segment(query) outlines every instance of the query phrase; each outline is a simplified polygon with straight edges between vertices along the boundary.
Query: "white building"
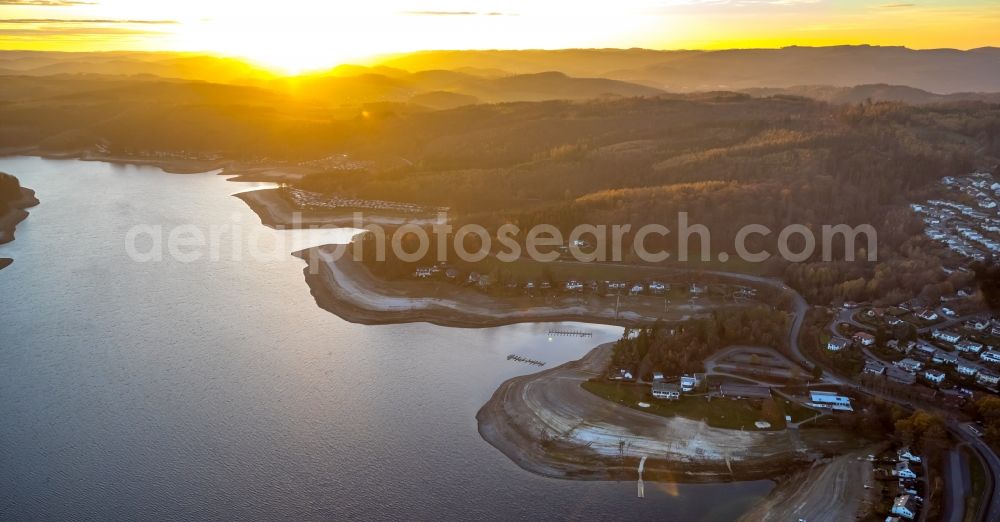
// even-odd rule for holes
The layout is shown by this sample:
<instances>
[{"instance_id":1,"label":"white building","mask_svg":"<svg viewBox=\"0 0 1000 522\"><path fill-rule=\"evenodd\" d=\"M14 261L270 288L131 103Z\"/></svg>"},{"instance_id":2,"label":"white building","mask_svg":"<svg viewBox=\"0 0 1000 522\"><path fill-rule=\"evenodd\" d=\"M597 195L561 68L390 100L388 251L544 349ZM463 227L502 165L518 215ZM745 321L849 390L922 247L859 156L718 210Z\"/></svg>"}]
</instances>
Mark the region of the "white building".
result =
<instances>
[{"instance_id":1,"label":"white building","mask_svg":"<svg viewBox=\"0 0 1000 522\"><path fill-rule=\"evenodd\" d=\"M680 385L681 391L685 392L691 392L700 385L700 381L696 374L696 376L683 375L680 379Z\"/></svg>"},{"instance_id":2,"label":"white building","mask_svg":"<svg viewBox=\"0 0 1000 522\"><path fill-rule=\"evenodd\" d=\"M874 345L876 340L875 336L866 332L856 332L853 337L854 341L859 343L862 346L868 347Z\"/></svg>"},{"instance_id":3,"label":"white building","mask_svg":"<svg viewBox=\"0 0 1000 522\"><path fill-rule=\"evenodd\" d=\"M830 351L840 351L851 345L851 341L841 338L831 338L828 342L826 347Z\"/></svg>"},{"instance_id":4,"label":"white building","mask_svg":"<svg viewBox=\"0 0 1000 522\"><path fill-rule=\"evenodd\" d=\"M1000 363L1000 351L988 350L980 354L980 358L985 361L995 363Z\"/></svg>"},{"instance_id":5,"label":"white building","mask_svg":"<svg viewBox=\"0 0 1000 522\"><path fill-rule=\"evenodd\" d=\"M903 447L897 451L897 457L901 460L905 460L916 463L921 463L922 459L918 456L912 453L908 447Z\"/></svg>"},{"instance_id":6,"label":"white building","mask_svg":"<svg viewBox=\"0 0 1000 522\"><path fill-rule=\"evenodd\" d=\"M956 332L941 330L934 330L932 334L933 338L939 340L950 343L956 343L961 340L961 336Z\"/></svg>"},{"instance_id":7,"label":"white building","mask_svg":"<svg viewBox=\"0 0 1000 522\"><path fill-rule=\"evenodd\" d=\"M955 344L956 350L964 352L973 353L978 354L983 349L984 345L970 340L965 340Z\"/></svg>"},{"instance_id":8,"label":"white building","mask_svg":"<svg viewBox=\"0 0 1000 522\"><path fill-rule=\"evenodd\" d=\"M672 400L676 400L680 398L681 391L679 386L675 384L663 383L654 383L651 388L651 392L654 397L658 399Z\"/></svg>"},{"instance_id":9,"label":"white building","mask_svg":"<svg viewBox=\"0 0 1000 522\"><path fill-rule=\"evenodd\" d=\"M905 479L916 479L917 475L914 471L910 469L909 465L909 461L901 461L896 464L892 474L896 476Z\"/></svg>"},{"instance_id":10,"label":"white building","mask_svg":"<svg viewBox=\"0 0 1000 522\"><path fill-rule=\"evenodd\" d=\"M924 372L924 378L931 382L936 384L940 384L944 381L946 376L945 373L938 370L933 369L929 369Z\"/></svg>"},{"instance_id":11,"label":"white building","mask_svg":"<svg viewBox=\"0 0 1000 522\"><path fill-rule=\"evenodd\" d=\"M1000 384L1000 375L987 370L981 370L976 377L977 382L984 385L995 385Z\"/></svg>"},{"instance_id":12,"label":"white building","mask_svg":"<svg viewBox=\"0 0 1000 522\"><path fill-rule=\"evenodd\" d=\"M836 394L835 392L817 391L810 391L810 397L811 403L814 407L830 409L838 411L853 411L850 398Z\"/></svg>"},{"instance_id":13,"label":"white building","mask_svg":"<svg viewBox=\"0 0 1000 522\"><path fill-rule=\"evenodd\" d=\"M916 518L917 514L917 508L915 499L910 495L901 495L895 499L891 512L894 515L898 515L909 520Z\"/></svg>"},{"instance_id":14,"label":"white building","mask_svg":"<svg viewBox=\"0 0 1000 522\"><path fill-rule=\"evenodd\" d=\"M896 366L908 372L914 373L920 371L923 367L923 363L910 358L905 358L895 363Z\"/></svg>"},{"instance_id":15,"label":"white building","mask_svg":"<svg viewBox=\"0 0 1000 522\"><path fill-rule=\"evenodd\" d=\"M958 364L957 369L958 373L969 376L973 376L977 374L978 370L977 366L973 364L968 362L963 361Z\"/></svg>"}]
</instances>

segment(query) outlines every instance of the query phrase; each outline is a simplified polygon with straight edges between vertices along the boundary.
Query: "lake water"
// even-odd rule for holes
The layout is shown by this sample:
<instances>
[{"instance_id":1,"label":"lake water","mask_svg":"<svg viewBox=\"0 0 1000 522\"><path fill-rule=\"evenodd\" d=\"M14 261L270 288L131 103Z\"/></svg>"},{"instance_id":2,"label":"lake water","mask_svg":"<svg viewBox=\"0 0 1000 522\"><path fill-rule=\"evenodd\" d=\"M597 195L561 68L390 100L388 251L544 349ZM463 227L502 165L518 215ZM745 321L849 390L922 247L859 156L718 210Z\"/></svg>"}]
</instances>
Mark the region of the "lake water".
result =
<instances>
[{"instance_id":1,"label":"lake water","mask_svg":"<svg viewBox=\"0 0 1000 522\"><path fill-rule=\"evenodd\" d=\"M654 518L672 520L729 520L770 491L771 482L666 486L646 485L646 499L637 499L635 482L589 482L548 479L523 471L478 436L475 413L504 379L536 369L505 360L512 352L556 364L577 358L598 343L619 337L620 328L572 324L595 332L593 338L547 338L548 325L529 324L481 330L451 329L424 324L361 327L317 308L302 277L303 262L287 254L294 248L337 240L338 234L317 239L301 231L269 231L233 193L257 186L231 183L216 174L170 175L155 168L27 157L0 158L0 170L17 175L42 201L18 227L15 242L0 246L0 256L15 259L0 275L0 519L371 519ZM160 226L164 236L175 226L191 225L209 235L213 226L242 225L243 239L224 233L215 259L136 262L126 254L125 238L136 225ZM147 228L137 245L145 252L154 243ZM247 255L274 247L274 256Z\"/></svg>"}]
</instances>

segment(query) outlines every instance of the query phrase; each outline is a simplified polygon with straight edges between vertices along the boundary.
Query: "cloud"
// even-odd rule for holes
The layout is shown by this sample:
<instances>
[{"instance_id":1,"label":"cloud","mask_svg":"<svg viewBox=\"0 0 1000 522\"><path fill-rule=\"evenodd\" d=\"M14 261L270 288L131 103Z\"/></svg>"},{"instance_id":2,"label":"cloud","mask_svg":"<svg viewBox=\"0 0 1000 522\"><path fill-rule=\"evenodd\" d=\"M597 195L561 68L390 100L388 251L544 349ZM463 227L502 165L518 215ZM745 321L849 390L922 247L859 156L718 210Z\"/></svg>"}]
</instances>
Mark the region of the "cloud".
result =
<instances>
[{"instance_id":1,"label":"cloud","mask_svg":"<svg viewBox=\"0 0 1000 522\"><path fill-rule=\"evenodd\" d=\"M0 0L0 5L33 6L44 6L59 7L81 5L93 5L97 2L78 1L70 0Z\"/></svg>"},{"instance_id":2,"label":"cloud","mask_svg":"<svg viewBox=\"0 0 1000 522\"><path fill-rule=\"evenodd\" d=\"M145 24L152 25L162 25L177 24L177 21L169 20L132 20L110 19L0 19L0 25L27 24L132 24L141 25Z\"/></svg>"},{"instance_id":3,"label":"cloud","mask_svg":"<svg viewBox=\"0 0 1000 522\"><path fill-rule=\"evenodd\" d=\"M86 26L81 27L76 26L72 27L10 28L0 28L0 37L25 37L33 40L39 37L51 36L56 37L78 37L107 35L118 36L163 34L163 32L138 29L115 27Z\"/></svg>"},{"instance_id":4,"label":"cloud","mask_svg":"<svg viewBox=\"0 0 1000 522\"><path fill-rule=\"evenodd\" d=\"M514 14L495 12L487 12L461 11L407 11L402 14L417 16L517 16Z\"/></svg>"}]
</instances>

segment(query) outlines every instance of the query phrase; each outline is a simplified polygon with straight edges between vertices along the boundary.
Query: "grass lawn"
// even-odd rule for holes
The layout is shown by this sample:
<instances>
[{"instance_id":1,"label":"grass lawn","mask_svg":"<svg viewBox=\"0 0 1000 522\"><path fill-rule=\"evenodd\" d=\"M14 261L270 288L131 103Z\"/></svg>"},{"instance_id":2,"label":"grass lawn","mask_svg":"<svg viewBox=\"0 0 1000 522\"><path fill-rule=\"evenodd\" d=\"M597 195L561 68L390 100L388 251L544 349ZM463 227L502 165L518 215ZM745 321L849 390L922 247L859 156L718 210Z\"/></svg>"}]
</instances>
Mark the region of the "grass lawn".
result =
<instances>
[{"instance_id":1,"label":"grass lawn","mask_svg":"<svg viewBox=\"0 0 1000 522\"><path fill-rule=\"evenodd\" d=\"M964 521L974 521L977 513L987 480L985 470L977 455L968 448L963 448L962 452L969 463L971 482L969 491L966 497Z\"/></svg>"},{"instance_id":2,"label":"grass lawn","mask_svg":"<svg viewBox=\"0 0 1000 522\"><path fill-rule=\"evenodd\" d=\"M654 399L649 392L649 386L626 383L618 383L602 381L587 381L582 384L584 389L601 397L635 409L667 417L679 416L695 420L704 420L710 426L718 428L757 431L754 422L762 419L771 423L772 429L783 429L785 425L781 408L774 404L771 413L764 412L766 407L755 407L752 401L714 398L710 401L703 397L682 396L679 400L673 401ZM650 408L640 408L638 402L650 403Z\"/></svg>"},{"instance_id":3,"label":"grass lawn","mask_svg":"<svg viewBox=\"0 0 1000 522\"><path fill-rule=\"evenodd\" d=\"M783 407L784 415L787 415L791 417L791 422L796 423L809 419L820 413L818 412L794 402L779 398L779 404Z\"/></svg>"}]
</instances>

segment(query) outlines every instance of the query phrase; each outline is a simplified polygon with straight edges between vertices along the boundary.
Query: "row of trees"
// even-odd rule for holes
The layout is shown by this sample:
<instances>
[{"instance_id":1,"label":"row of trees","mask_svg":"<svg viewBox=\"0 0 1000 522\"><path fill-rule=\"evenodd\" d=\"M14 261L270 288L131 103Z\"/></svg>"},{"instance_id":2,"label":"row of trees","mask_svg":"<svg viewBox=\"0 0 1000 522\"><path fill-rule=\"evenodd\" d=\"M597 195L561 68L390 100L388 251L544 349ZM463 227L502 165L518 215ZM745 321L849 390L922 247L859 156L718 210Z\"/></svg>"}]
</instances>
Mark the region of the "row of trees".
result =
<instances>
[{"instance_id":1,"label":"row of trees","mask_svg":"<svg viewBox=\"0 0 1000 522\"><path fill-rule=\"evenodd\" d=\"M632 369L640 375L648 376L656 370L671 375L704 371L704 360L723 347L735 344L743 344L782 347L787 343L789 315L765 306L754 306L717 311L711 317L689 321L680 326L668 326L660 323L636 331L626 330L622 338L615 344L611 362L612 366Z\"/></svg>"}]
</instances>

